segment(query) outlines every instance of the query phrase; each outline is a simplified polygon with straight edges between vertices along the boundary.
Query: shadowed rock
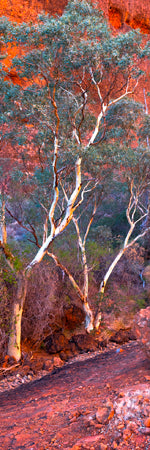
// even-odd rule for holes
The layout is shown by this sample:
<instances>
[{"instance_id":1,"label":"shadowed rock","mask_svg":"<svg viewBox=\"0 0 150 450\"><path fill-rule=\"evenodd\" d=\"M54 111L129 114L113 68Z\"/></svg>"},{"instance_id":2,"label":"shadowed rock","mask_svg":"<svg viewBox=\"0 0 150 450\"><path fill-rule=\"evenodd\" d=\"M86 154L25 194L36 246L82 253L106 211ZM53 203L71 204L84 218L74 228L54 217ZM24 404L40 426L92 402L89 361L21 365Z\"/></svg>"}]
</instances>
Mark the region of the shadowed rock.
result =
<instances>
[{"instance_id":1,"label":"shadowed rock","mask_svg":"<svg viewBox=\"0 0 150 450\"><path fill-rule=\"evenodd\" d=\"M138 341L146 353L149 359L150 357L150 306L145 309L141 309L135 318L134 329L135 327L135 332Z\"/></svg>"}]
</instances>

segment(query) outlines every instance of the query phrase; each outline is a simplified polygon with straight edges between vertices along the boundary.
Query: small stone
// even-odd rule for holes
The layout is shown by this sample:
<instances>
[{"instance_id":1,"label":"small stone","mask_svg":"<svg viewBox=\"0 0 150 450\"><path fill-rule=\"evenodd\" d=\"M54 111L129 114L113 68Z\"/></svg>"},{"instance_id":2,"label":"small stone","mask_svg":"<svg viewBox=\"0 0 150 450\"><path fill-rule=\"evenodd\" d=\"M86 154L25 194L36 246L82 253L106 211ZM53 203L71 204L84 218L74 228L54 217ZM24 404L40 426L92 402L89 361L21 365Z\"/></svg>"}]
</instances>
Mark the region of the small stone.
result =
<instances>
[{"instance_id":1,"label":"small stone","mask_svg":"<svg viewBox=\"0 0 150 450\"><path fill-rule=\"evenodd\" d=\"M146 427L144 430L144 434L149 435L150 435L150 427Z\"/></svg>"},{"instance_id":2,"label":"small stone","mask_svg":"<svg viewBox=\"0 0 150 450\"><path fill-rule=\"evenodd\" d=\"M103 426L103 424L101 423L94 423L95 428L97 429L101 429Z\"/></svg>"},{"instance_id":3,"label":"small stone","mask_svg":"<svg viewBox=\"0 0 150 450\"><path fill-rule=\"evenodd\" d=\"M124 422L119 422L119 425L118 423L117 427L119 430L124 428Z\"/></svg>"},{"instance_id":4,"label":"small stone","mask_svg":"<svg viewBox=\"0 0 150 450\"><path fill-rule=\"evenodd\" d=\"M89 414L84 417L85 422L87 425L87 426L91 425L95 425L94 418L95 420L96 416L95 414Z\"/></svg>"},{"instance_id":5,"label":"small stone","mask_svg":"<svg viewBox=\"0 0 150 450\"><path fill-rule=\"evenodd\" d=\"M142 395L138 395L138 402L141 404L143 401L143 396Z\"/></svg>"},{"instance_id":6,"label":"small stone","mask_svg":"<svg viewBox=\"0 0 150 450\"><path fill-rule=\"evenodd\" d=\"M79 445L75 444L74 446L69 449L71 450L81 450L81 445Z\"/></svg>"},{"instance_id":7,"label":"small stone","mask_svg":"<svg viewBox=\"0 0 150 450\"><path fill-rule=\"evenodd\" d=\"M130 429L125 429L123 433L123 438L124 440L128 440L131 436L132 433Z\"/></svg>"},{"instance_id":8,"label":"small stone","mask_svg":"<svg viewBox=\"0 0 150 450\"><path fill-rule=\"evenodd\" d=\"M147 381L150 381L150 376L146 375L145 378Z\"/></svg>"},{"instance_id":9,"label":"small stone","mask_svg":"<svg viewBox=\"0 0 150 450\"><path fill-rule=\"evenodd\" d=\"M110 414L110 409L106 407L102 407L98 408L98 409L96 413L96 418L99 423L104 424L106 423Z\"/></svg>"},{"instance_id":10,"label":"small stone","mask_svg":"<svg viewBox=\"0 0 150 450\"><path fill-rule=\"evenodd\" d=\"M108 446L107 448L107 445L103 444L102 442L100 445L100 450L107 450Z\"/></svg>"},{"instance_id":11,"label":"small stone","mask_svg":"<svg viewBox=\"0 0 150 450\"><path fill-rule=\"evenodd\" d=\"M146 428L150 428L150 417L149 417L145 420L144 425Z\"/></svg>"},{"instance_id":12,"label":"small stone","mask_svg":"<svg viewBox=\"0 0 150 450\"><path fill-rule=\"evenodd\" d=\"M28 380L32 380L33 376L32 378L32 375L28 374L27 378L28 376Z\"/></svg>"},{"instance_id":13,"label":"small stone","mask_svg":"<svg viewBox=\"0 0 150 450\"><path fill-rule=\"evenodd\" d=\"M140 310L140 312L136 315L134 320L135 334L140 344L144 350L148 358L150 358L150 306L148 307ZM144 271L145 273L145 277L146 279L147 270L149 271L150 268L148 264L147 269L146 267Z\"/></svg>"},{"instance_id":14,"label":"small stone","mask_svg":"<svg viewBox=\"0 0 150 450\"><path fill-rule=\"evenodd\" d=\"M131 432L137 433L138 431L138 427L136 423L134 422L129 422L127 426L127 428L131 430Z\"/></svg>"},{"instance_id":15,"label":"small stone","mask_svg":"<svg viewBox=\"0 0 150 450\"><path fill-rule=\"evenodd\" d=\"M28 373L29 373L31 369L29 365L25 364L27 365L22 366L21 371L21 373L22 377L24 375L28 375Z\"/></svg>"},{"instance_id":16,"label":"small stone","mask_svg":"<svg viewBox=\"0 0 150 450\"><path fill-rule=\"evenodd\" d=\"M124 397L124 392L120 392L119 395L120 398Z\"/></svg>"},{"instance_id":17,"label":"small stone","mask_svg":"<svg viewBox=\"0 0 150 450\"><path fill-rule=\"evenodd\" d=\"M49 371L53 369L53 365L52 360L49 359L44 361L42 369L44 370L48 370Z\"/></svg>"},{"instance_id":18,"label":"small stone","mask_svg":"<svg viewBox=\"0 0 150 450\"><path fill-rule=\"evenodd\" d=\"M71 417L70 416L70 421L71 423L76 421L81 415L81 411L76 411L74 412L73 413Z\"/></svg>"},{"instance_id":19,"label":"small stone","mask_svg":"<svg viewBox=\"0 0 150 450\"><path fill-rule=\"evenodd\" d=\"M113 408L112 408L108 417L108 421L112 419L114 415L115 412Z\"/></svg>"},{"instance_id":20,"label":"small stone","mask_svg":"<svg viewBox=\"0 0 150 450\"><path fill-rule=\"evenodd\" d=\"M62 367L64 365L62 359L61 361L60 357L56 356L54 356L53 361L54 367Z\"/></svg>"},{"instance_id":21,"label":"small stone","mask_svg":"<svg viewBox=\"0 0 150 450\"><path fill-rule=\"evenodd\" d=\"M143 411L143 415L146 417L149 417L149 407L147 406L148 407L144 407ZM145 420L146 420L146 419L145 418Z\"/></svg>"}]
</instances>

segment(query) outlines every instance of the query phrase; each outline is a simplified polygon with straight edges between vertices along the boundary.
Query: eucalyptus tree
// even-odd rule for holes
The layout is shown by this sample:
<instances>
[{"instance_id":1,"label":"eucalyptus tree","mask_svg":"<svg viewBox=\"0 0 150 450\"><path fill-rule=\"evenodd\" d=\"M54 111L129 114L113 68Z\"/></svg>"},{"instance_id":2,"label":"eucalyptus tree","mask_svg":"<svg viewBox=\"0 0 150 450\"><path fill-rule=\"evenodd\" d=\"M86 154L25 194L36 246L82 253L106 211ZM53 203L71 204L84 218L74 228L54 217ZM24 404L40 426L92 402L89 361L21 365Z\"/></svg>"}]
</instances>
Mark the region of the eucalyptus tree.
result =
<instances>
[{"instance_id":1,"label":"eucalyptus tree","mask_svg":"<svg viewBox=\"0 0 150 450\"><path fill-rule=\"evenodd\" d=\"M42 172L47 165L51 164L51 178L49 182L49 189L52 193L45 191L45 200L40 200L41 211L43 211L43 230L42 243L38 240L36 228L39 224L29 225L17 217L18 223L32 233L35 241L39 248L26 269L23 273L23 281L27 278L34 265L40 262L46 254L50 254L58 265L63 263L58 262L57 256L50 251L51 244L68 226L72 220L76 229L82 256L84 271L84 286L81 294L88 320L86 322L88 331L94 328L94 318L88 302L87 281L88 270L85 249L86 238L92 221L90 217L83 239L81 236L78 219L76 215L77 207L81 208L86 195L87 185L91 192L96 192L97 188L103 191L106 178L118 164L122 165L122 161L128 161L128 151L127 147L130 141L136 139L136 131L132 120L132 111L136 109L133 100L129 103L129 98L136 94L142 75L140 68L140 62L148 53L148 46L143 47L141 33L131 31L117 36L113 36L101 11L96 8L88 1L70 1L61 17L51 17L47 15L40 15L36 24L12 24L6 20L0 21L0 32L5 40L6 51L7 44L14 42L20 48L21 57L15 58L12 63L21 84L15 88L10 79L4 86L2 96L3 107L7 104L7 115L4 111L4 121L11 123L11 137L20 148L25 169L24 177L31 181L33 172L33 166L28 169L32 153L37 150L39 166ZM23 301L13 316L13 333L16 337L20 328L22 311L25 296L22 295ZM9 347L9 353L20 359L20 331L16 338L18 353L14 351L15 345L13 340ZM8 261L13 260L13 255L7 255L5 243L1 241L1 247ZM79 288L68 270L68 275L72 283L79 293ZM64 178L69 174L70 183L66 192ZM32 186L28 191L28 197L35 194ZM119 117L119 107L122 115L126 120ZM93 215L96 209L93 202ZM75 166L75 183L73 176ZM14 213L10 212L14 218Z\"/></svg>"}]
</instances>

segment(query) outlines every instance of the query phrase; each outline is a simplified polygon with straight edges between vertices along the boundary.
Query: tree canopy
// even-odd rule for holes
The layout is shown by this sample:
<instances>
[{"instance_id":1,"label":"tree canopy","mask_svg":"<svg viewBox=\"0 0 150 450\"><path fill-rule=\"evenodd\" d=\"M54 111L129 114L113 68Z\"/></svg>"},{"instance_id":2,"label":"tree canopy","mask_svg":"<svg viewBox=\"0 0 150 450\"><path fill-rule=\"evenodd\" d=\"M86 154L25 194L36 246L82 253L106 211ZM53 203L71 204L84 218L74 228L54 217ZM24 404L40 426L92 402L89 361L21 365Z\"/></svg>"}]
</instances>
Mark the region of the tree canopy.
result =
<instances>
[{"instance_id":1,"label":"tree canopy","mask_svg":"<svg viewBox=\"0 0 150 450\"><path fill-rule=\"evenodd\" d=\"M123 34L113 35L101 11L93 6L90 1L81 1L75 0L69 2L61 18L42 14L35 24L15 24L3 18L0 22L0 32L2 49L1 74L1 108L0 131L1 135L3 172L5 179L1 186L2 202L6 199L6 210L32 237L32 241L37 245L38 251L28 266L27 271L43 259L44 255L48 254L60 265L57 256L49 250L52 242L73 222L75 227L82 258L84 276L83 291L79 287L67 269L61 264L83 301L87 315L87 328L93 329L93 315L88 304L88 268L85 249L86 242L90 228L96 213L108 191L115 197L115 186L121 181L128 189L126 212L131 231L128 237L142 219L146 219L149 213L149 202L145 195L150 183L148 130L149 116L145 104L141 105L136 100L136 93L142 77L141 63L149 54L148 44L144 46L140 32L132 31ZM10 45L18 47L18 56L14 57L10 67L6 64L7 56L7 49ZM6 163L6 149L10 149L9 160L13 151L13 165ZM9 261L4 241L0 246ZM12 72L17 77L15 83L12 80Z\"/></svg>"}]
</instances>

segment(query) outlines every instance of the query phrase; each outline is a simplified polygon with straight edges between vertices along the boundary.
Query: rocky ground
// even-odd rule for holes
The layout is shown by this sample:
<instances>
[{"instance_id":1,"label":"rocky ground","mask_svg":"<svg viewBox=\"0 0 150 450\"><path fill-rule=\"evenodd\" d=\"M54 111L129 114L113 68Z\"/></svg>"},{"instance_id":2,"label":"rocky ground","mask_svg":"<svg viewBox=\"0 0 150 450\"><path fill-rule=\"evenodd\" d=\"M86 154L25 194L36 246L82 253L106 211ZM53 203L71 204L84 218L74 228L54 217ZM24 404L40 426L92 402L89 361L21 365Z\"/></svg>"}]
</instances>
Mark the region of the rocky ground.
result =
<instances>
[{"instance_id":1,"label":"rocky ground","mask_svg":"<svg viewBox=\"0 0 150 450\"><path fill-rule=\"evenodd\" d=\"M31 353L30 362L14 367L13 371L8 366L3 368L3 377L0 382L1 391L0 396L0 449L5 450L43 450L48 449L81 450L130 449L128 450L140 449L149 450L150 443L150 363L136 340L119 346L115 343L111 343L106 349L84 354L78 355L73 359L64 364L59 356L54 356L53 360L43 353L40 358ZM37 369L40 360L41 370Z\"/></svg>"},{"instance_id":2,"label":"rocky ground","mask_svg":"<svg viewBox=\"0 0 150 450\"><path fill-rule=\"evenodd\" d=\"M80 450L142 449L146 450L150 449L150 317L150 307L139 311L135 318L132 330L127 329L111 332L110 340L107 342L101 339L101 334L95 337L80 333L67 340L59 331L46 342L47 349L51 350L51 354L43 350L37 351L24 345L22 349L22 360L18 365L6 355L0 367L0 450L44 450L49 449Z\"/></svg>"}]
</instances>

